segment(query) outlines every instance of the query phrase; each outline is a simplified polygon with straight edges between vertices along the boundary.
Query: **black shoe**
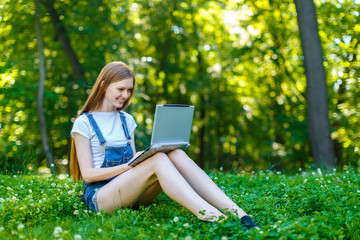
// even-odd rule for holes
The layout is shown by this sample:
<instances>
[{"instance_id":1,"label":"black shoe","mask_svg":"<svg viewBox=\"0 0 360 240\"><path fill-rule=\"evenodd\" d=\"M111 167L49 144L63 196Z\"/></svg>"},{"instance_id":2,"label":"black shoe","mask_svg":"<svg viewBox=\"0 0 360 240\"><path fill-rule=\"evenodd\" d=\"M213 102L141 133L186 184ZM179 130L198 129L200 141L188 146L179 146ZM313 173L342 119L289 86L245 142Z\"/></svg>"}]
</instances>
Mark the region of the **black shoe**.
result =
<instances>
[{"instance_id":1,"label":"black shoe","mask_svg":"<svg viewBox=\"0 0 360 240\"><path fill-rule=\"evenodd\" d=\"M250 217L246 215L247 216L242 217L241 219L241 223L245 228L246 231L251 229L255 227L259 227L258 225L254 223Z\"/></svg>"}]
</instances>

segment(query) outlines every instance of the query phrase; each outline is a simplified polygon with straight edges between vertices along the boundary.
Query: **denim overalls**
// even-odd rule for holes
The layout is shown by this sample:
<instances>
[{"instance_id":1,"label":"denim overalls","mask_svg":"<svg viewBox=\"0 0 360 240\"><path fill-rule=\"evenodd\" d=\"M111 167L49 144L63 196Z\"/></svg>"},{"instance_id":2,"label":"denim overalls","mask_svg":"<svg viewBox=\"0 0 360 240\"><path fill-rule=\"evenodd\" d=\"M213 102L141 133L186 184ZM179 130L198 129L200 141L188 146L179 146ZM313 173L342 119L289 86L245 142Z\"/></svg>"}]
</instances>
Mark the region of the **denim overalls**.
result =
<instances>
[{"instance_id":1,"label":"denim overalls","mask_svg":"<svg viewBox=\"0 0 360 240\"><path fill-rule=\"evenodd\" d=\"M101 168L116 166L128 162L133 156L133 151L131 145L131 137L128 130L124 113L119 111L123 129L126 137L128 141L125 145L119 147L109 146L107 145L105 140L100 130L93 117L91 113L84 113L88 118L91 124L94 129L99 140L101 145L103 145L105 149L105 156L104 161L101 166ZM94 211L97 212L96 194L98 190L109 182L114 178L113 178L88 184L84 182L83 183L85 202L88 207Z\"/></svg>"}]
</instances>

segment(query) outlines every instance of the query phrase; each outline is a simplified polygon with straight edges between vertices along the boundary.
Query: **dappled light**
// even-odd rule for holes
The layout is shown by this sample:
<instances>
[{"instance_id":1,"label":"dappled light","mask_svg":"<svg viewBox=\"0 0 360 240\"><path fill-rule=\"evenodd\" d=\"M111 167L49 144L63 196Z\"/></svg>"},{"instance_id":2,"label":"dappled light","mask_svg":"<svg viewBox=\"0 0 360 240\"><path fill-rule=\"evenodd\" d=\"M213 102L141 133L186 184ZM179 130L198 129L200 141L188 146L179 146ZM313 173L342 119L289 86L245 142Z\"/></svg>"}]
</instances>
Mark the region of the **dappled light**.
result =
<instances>
[{"instance_id":1,"label":"dappled light","mask_svg":"<svg viewBox=\"0 0 360 240\"><path fill-rule=\"evenodd\" d=\"M293 171L301 167L313 166L313 160L309 140L306 94L306 82L296 9L293 1L268 0L210 1L132 1L67 1L53 1L57 19L66 33L60 32L46 4L41 4L40 20L43 36L46 73L43 108L47 123L48 138L57 168L66 175L70 140L70 130L79 110L89 94L99 72L106 63L116 60L124 61L134 70L137 81L133 103L126 110L135 117L138 127L135 133L137 149L142 150L150 141L155 104L179 103L196 105L190 147L186 151L202 168L240 171L245 169L250 171L268 169ZM18 2L6 0L0 4L0 71L0 158L2 169L20 170L29 163L35 169L46 166L46 157L42 147L36 104L39 75L39 56L34 25L34 3L27 1ZM359 39L360 29L358 0L315 0L329 99L329 114L331 129L331 138L334 143L337 166L359 166L360 125L358 120L360 116ZM62 39L65 34L69 38L68 47ZM68 52L73 52L76 56L71 58ZM78 63L80 68L76 70L74 62Z\"/></svg>"}]
</instances>

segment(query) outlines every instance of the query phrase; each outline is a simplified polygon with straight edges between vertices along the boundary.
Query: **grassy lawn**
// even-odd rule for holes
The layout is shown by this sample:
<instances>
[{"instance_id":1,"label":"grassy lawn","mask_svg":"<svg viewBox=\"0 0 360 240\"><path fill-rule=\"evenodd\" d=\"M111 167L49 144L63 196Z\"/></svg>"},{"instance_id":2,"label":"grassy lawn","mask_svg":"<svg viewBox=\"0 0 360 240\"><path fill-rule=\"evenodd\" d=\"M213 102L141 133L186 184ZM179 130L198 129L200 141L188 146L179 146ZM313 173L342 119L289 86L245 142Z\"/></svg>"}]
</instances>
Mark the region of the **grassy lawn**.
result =
<instances>
[{"instance_id":1,"label":"grassy lawn","mask_svg":"<svg viewBox=\"0 0 360 240\"><path fill-rule=\"evenodd\" d=\"M279 172L265 171L233 174L220 172L210 174L212 179L262 227L245 232L237 222L229 218L220 223L207 224L199 222L192 214L162 194L149 206L140 208L139 210L119 209L112 216L104 213L95 214L87 209L76 196L80 195L82 191L81 183L75 184L67 178L63 179L33 175L0 175L0 239L183 239L341 239L360 239L360 178L358 173L351 169L347 171L334 171L323 173L319 170L300 171L296 174L288 175Z\"/></svg>"}]
</instances>

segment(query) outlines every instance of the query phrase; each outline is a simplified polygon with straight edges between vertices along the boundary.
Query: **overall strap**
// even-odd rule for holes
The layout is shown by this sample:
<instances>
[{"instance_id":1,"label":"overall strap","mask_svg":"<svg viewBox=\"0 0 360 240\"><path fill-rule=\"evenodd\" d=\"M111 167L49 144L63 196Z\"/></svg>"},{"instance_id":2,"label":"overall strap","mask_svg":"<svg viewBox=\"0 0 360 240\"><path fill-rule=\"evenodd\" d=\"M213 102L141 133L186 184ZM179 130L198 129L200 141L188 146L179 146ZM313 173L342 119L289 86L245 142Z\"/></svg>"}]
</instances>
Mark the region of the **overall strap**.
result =
<instances>
[{"instance_id":1,"label":"overall strap","mask_svg":"<svg viewBox=\"0 0 360 240\"><path fill-rule=\"evenodd\" d=\"M101 145L106 142L106 141L103 136L97 124L92 115L93 114L88 113L84 113L88 118L95 131L96 134L99 140Z\"/></svg>"},{"instance_id":2,"label":"overall strap","mask_svg":"<svg viewBox=\"0 0 360 240\"><path fill-rule=\"evenodd\" d=\"M125 131L125 134L128 140L131 140L131 137L128 131L128 127L127 127L125 114L123 112L119 111L120 115L120 117L124 131Z\"/></svg>"}]
</instances>

